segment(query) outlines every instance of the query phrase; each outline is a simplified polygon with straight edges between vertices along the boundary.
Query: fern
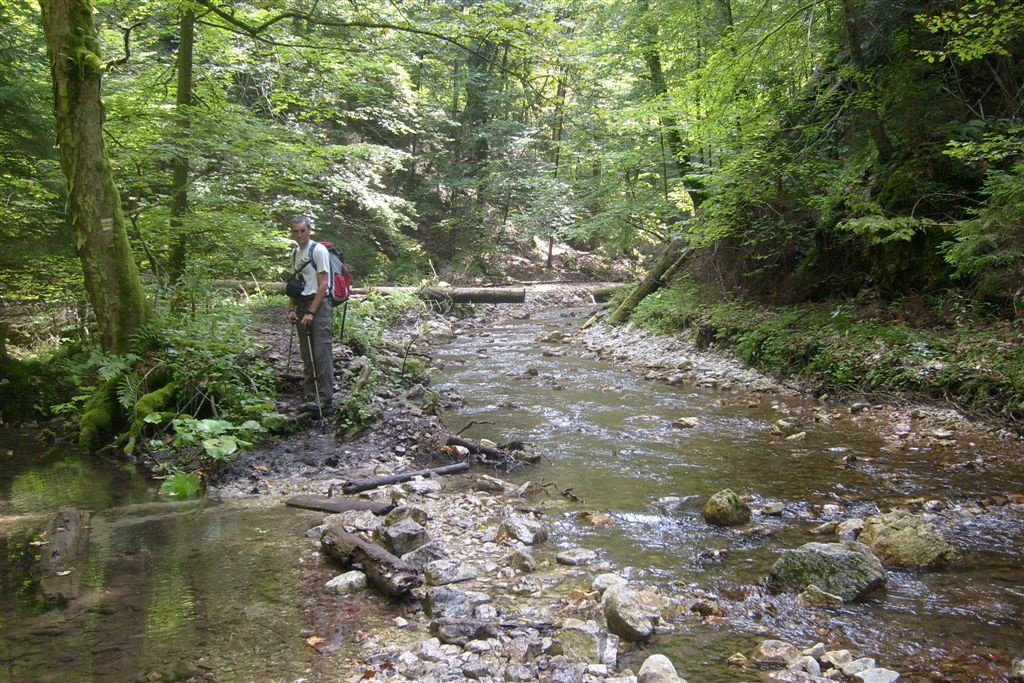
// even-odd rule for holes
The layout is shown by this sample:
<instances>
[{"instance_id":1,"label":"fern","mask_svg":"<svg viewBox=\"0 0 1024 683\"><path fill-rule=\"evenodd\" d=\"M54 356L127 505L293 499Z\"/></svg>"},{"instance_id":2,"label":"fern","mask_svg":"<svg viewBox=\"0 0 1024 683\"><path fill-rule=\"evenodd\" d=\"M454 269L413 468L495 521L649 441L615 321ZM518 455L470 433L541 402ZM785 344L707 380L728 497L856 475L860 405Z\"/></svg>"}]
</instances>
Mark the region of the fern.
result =
<instances>
[{"instance_id":1,"label":"fern","mask_svg":"<svg viewBox=\"0 0 1024 683\"><path fill-rule=\"evenodd\" d=\"M121 378L116 387L116 393L119 404L125 411L129 411L133 410L138 401L144 393L144 381L137 369L125 373Z\"/></svg>"}]
</instances>

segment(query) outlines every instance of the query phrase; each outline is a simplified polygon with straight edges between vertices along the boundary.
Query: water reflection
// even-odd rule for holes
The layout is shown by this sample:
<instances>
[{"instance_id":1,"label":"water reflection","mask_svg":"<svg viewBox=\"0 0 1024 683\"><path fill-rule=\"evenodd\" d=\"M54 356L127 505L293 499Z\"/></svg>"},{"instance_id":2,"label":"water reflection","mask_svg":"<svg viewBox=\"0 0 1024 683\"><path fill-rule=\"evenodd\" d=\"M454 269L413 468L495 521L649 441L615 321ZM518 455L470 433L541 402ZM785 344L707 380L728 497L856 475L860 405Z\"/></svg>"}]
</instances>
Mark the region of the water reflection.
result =
<instances>
[{"instance_id":1,"label":"water reflection","mask_svg":"<svg viewBox=\"0 0 1024 683\"><path fill-rule=\"evenodd\" d=\"M319 553L305 542L304 534L321 516L285 508L276 501L242 502L215 505L200 501L162 501L156 494L157 484L123 465L87 456L57 452L39 454L39 447L17 434L0 434L0 441L15 453L3 464L2 489L3 524L0 537L0 681L132 681L158 674L165 680L179 680L213 671L218 680L294 680L310 668L312 655L303 635L310 616L303 612L305 584L319 567ZM51 549L38 543L58 507L69 505L92 511L84 552L68 575L40 561L39 553ZM48 581L73 578L74 591L53 591ZM316 660L316 667L328 673L341 665L339 659Z\"/></svg>"}]
</instances>

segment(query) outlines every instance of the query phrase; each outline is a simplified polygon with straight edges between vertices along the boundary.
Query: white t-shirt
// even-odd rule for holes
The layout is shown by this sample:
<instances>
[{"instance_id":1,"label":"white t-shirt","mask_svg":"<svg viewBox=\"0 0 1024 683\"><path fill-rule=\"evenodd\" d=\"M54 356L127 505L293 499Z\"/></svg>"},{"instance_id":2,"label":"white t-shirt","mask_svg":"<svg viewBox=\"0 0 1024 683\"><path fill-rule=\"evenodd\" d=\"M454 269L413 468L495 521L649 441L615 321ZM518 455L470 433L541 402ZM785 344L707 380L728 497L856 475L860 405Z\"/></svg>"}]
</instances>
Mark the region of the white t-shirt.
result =
<instances>
[{"instance_id":1,"label":"white t-shirt","mask_svg":"<svg viewBox=\"0 0 1024 683\"><path fill-rule=\"evenodd\" d=\"M304 279L304 287L302 295L308 297L315 295L318 287L316 273L321 272L327 273L329 269L329 255L327 249L321 243L310 240L306 250L300 251L297 245L293 250L292 257L292 271L295 271L310 258L310 249L312 253L312 262L305 265L300 273Z\"/></svg>"}]
</instances>

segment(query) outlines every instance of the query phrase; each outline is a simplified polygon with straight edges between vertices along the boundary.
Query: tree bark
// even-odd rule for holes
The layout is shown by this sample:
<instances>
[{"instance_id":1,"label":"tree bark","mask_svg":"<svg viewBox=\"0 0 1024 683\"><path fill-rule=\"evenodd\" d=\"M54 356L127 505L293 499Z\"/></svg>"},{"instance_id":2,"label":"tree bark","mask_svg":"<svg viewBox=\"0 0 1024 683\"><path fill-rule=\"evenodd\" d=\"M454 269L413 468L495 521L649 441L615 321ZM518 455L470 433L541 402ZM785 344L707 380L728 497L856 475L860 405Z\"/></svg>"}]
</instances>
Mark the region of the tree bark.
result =
<instances>
[{"instance_id":1,"label":"tree bark","mask_svg":"<svg viewBox=\"0 0 1024 683\"><path fill-rule=\"evenodd\" d=\"M127 348L130 335L148 319L150 310L128 240L122 208L105 148L102 130L104 114L100 93L101 79L105 69L100 56L98 36L93 21L91 3L87 0L40 0L53 84L57 138L62 169L68 182L70 219L74 231L76 250L82 263L86 288L96 317L102 346L108 351L121 352Z\"/></svg>"},{"instance_id":2,"label":"tree bark","mask_svg":"<svg viewBox=\"0 0 1024 683\"><path fill-rule=\"evenodd\" d=\"M189 206L188 193L189 165L187 156L179 149L174 156L172 168L171 213L170 224L175 240L169 264L170 278L173 283L179 280L184 271L186 263L188 239L183 222L183 217L187 214ZM190 125L190 108L193 102L192 91L193 56L195 15L193 9L187 8L182 15L180 31L180 40L177 58L177 80L176 113L174 130L179 146L188 138Z\"/></svg>"},{"instance_id":3,"label":"tree bark","mask_svg":"<svg viewBox=\"0 0 1024 683\"><path fill-rule=\"evenodd\" d=\"M681 266L690 251L684 240L674 240L668 247L663 255L647 275L634 289L630 294L608 318L609 324L621 324L626 322L637 305L645 298L668 282Z\"/></svg>"}]
</instances>

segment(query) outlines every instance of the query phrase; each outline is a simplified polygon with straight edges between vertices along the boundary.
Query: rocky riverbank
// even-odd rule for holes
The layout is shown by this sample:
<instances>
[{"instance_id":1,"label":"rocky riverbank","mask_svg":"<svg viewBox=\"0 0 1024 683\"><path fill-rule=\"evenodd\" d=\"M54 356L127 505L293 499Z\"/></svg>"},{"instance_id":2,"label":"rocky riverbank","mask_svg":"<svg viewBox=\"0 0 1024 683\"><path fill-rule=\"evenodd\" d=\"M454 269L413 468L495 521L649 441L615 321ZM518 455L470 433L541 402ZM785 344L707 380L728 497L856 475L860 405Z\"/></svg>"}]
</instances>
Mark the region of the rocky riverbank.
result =
<instances>
[{"instance_id":1,"label":"rocky riverbank","mask_svg":"<svg viewBox=\"0 0 1024 683\"><path fill-rule=\"evenodd\" d=\"M496 477L469 475L457 478L430 479L377 489L363 497L400 506L392 519L347 512L326 521L373 540L418 566L426 581L409 602L396 605L366 591L358 574L334 581L337 568L320 550L320 528L310 531L311 570L333 597L342 585L358 591L331 598L340 614L349 600L375 600L394 612L392 622L361 638L362 655L352 668L352 676L400 680L446 680L671 681L675 675L656 657L645 672L647 655L658 652L658 640L674 632L757 619L757 615L780 615L827 624L836 593L802 586L776 597L763 586L749 586L725 596L677 585L669 592L631 581L625 568L613 566L599 553L555 545L545 538L563 517L582 519L597 526L610 521L547 488L529 484L514 486ZM946 466L969 469L1006 465L1019 457L1019 442L1011 432L974 423L954 409L924 405L898 405L868 400L841 402L822 397L798 401L802 388L776 382L729 359L698 351L682 341L625 328L596 327L550 333L537 340L555 353L598 356L663 382L712 388L739 401L768 401L779 416L773 429L780 439L798 442L818 425L851 420L885 436L889 454L941 446L957 454ZM384 386L372 399L384 420L355 440L339 442L331 431L312 422L293 439L247 452L224 478L219 495L326 493L331 487L356 478L420 468L427 464L443 430L420 386L397 392ZM848 643L768 643L730 657L730 666L751 668L740 677L777 669L776 680L895 680L855 654L837 654ZM470 318L437 314L414 330L394 331L396 347L421 338L482 333L505 318L530 316L532 308L589 304L586 287L549 287L523 306L497 306ZM1019 509L1023 501L1005 497L998 500L878 501L881 510L894 503L947 522L947 528L989 508ZM820 523L817 532L838 545L855 537L862 527L839 504L808 512ZM308 634L310 646L328 657L339 636L329 632L333 620L315 619L326 628ZM999 441L1007 447L996 455L978 456L973 446L980 439ZM701 669L693 662L675 662L679 673L700 680ZM339 349L336 364L341 368L358 368L359 361ZM754 522L782 511L754 503Z\"/></svg>"}]
</instances>

